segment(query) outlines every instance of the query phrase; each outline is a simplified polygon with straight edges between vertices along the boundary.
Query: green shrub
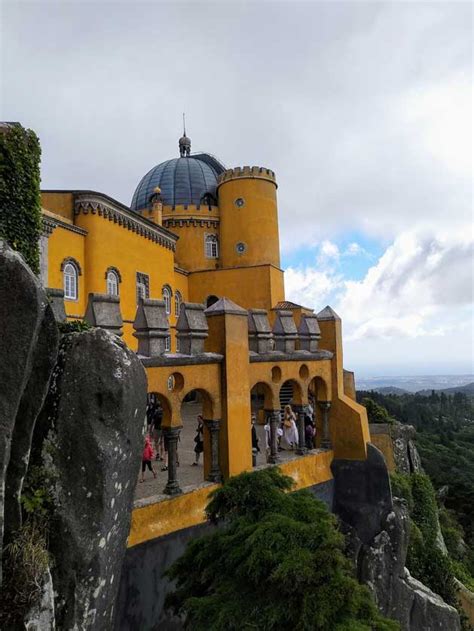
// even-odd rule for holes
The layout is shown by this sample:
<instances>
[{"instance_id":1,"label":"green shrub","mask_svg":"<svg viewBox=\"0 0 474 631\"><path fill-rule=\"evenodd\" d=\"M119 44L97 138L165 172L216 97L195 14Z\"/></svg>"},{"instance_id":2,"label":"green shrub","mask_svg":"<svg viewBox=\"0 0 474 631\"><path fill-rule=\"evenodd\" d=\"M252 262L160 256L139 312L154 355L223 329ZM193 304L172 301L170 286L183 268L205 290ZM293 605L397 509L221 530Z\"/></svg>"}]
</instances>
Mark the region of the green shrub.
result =
<instances>
[{"instance_id":1,"label":"green shrub","mask_svg":"<svg viewBox=\"0 0 474 631\"><path fill-rule=\"evenodd\" d=\"M411 478L409 474L403 474L394 472L390 474L390 478L392 493L393 496L403 499L407 502L408 510L411 515L413 508L413 497L411 487Z\"/></svg>"},{"instance_id":2,"label":"green shrub","mask_svg":"<svg viewBox=\"0 0 474 631\"><path fill-rule=\"evenodd\" d=\"M379 614L367 588L360 585L353 576L350 564L344 555L344 536L337 530L335 517L308 491L289 492L293 481L274 468L252 473L245 473L230 479L212 495L207 511L208 517L220 526L210 534L190 542L183 556L174 563L165 575L176 584L175 591L167 595L166 604L176 615L186 615L186 628L196 631L231 631L257 629L264 631L284 629L338 631L393 631L400 628L398 623L385 619Z\"/></svg>"},{"instance_id":3,"label":"green shrub","mask_svg":"<svg viewBox=\"0 0 474 631\"><path fill-rule=\"evenodd\" d=\"M86 321L82 320L73 320L59 323L58 325L60 332L64 335L71 333L87 331L92 328Z\"/></svg>"},{"instance_id":4,"label":"green shrub","mask_svg":"<svg viewBox=\"0 0 474 631\"><path fill-rule=\"evenodd\" d=\"M41 228L40 185L40 172L39 168L41 152L39 141L34 131L24 129L21 125L16 124L6 129L0 130L0 238L5 240L12 248L19 251L27 263L35 273L39 273L39 240Z\"/></svg>"},{"instance_id":5,"label":"green shrub","mask_svg":"<svg viewBox=\"0 0 474 631\"><path fill-rule=\"evenodd\" d=\"M379 404L370 397L366 397L362 399L361 403L366 407L369 423L387 423L392 424L394 421L393 417L390 416L386 408Z\"/></svg>"}]
</instances>

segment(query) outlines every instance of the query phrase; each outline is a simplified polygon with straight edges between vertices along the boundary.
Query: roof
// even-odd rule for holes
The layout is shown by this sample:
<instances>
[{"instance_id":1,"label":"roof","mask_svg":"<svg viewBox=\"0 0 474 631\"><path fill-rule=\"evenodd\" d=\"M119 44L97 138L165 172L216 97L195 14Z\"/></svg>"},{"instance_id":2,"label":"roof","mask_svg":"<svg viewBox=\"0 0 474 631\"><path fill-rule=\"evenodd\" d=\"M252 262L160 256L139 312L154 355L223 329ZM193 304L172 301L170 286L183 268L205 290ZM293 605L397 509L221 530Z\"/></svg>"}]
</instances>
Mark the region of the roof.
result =
<instances>
[{"instance_id":1,"label":"roof","mask_svg":"<svg viewBox=\"0 0 474 631\"><path fill-rule=\"evenodd\" d=\"M303 306L290 301L280 301L275 305L274 309L283 310L291 310L302 309L306 311L312 311L312 309Z\"/></svg>"},{"instance_id":2,"label":"roof","mask_svg":"<svg viewBox=\"0 0 474 631\"><path fill-rule=\"evenodd\" d=\"M171 159L161 163L152 168L140 181L132 198L131 209L137 211L148 207L155 188L159 186L164 206L191 205L210 204L204 198L208 193L215 201L218 176L225 170L223 165L215 158L209 154L199 153L191 156Z\"/></svg>"}]
</instances>

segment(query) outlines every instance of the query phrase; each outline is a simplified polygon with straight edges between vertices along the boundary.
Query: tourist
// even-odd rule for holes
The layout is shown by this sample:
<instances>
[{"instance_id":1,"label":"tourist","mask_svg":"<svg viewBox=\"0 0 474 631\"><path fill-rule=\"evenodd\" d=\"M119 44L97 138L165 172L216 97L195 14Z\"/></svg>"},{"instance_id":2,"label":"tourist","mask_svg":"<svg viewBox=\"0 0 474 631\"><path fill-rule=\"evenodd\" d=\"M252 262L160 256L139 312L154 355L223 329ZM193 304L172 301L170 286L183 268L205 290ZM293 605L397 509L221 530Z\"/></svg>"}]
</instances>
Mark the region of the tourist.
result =
<instances>
[{"instance_id":1,"label":"tourist","mask_svg":"<svg viewBox=\"0 0 474 631\"><path fill-rule=\"evenodd\" d=\"M252 452L253 466L256 466L257 462L257 455L260 451L259 444L259 439L258 439L255 425L256 423L256 415L252 413L251 420L251 432Z\"/></svg>"},{"instance_id":2,"label":"tourist","mask_svg":"<svg viewBox=\"0 0 474 631\"><path fill-rule=\"evenodd\" d=\"M198 466L199 462L200 456L204 449L203 432L204 425L203 423L203 419L202 415L198 415L197 419L198 423L196 430L196 435L194 439L195 445L194 449L195 455L195 460L192 464L192 466Z\"/></svg>"},{"instance_id":3,"label":"tourist","mask_svg":"<svg viewBox=\"0 0 474 631\"><path fill-rule=\"evenodd\" d=\"M146 468L147 468L153 473L153 477L156 478L156 473L154 469L152 464L152 460L154 456L154 453L150 438L148 435L145 438L145 444L142 455L142 470L140 482L144 482L144 476Z\"/></svg>"},{"instance_id":4,"label":"tourist","mask_svg":"<svg viewBox=\"0 0 474 631\"><path fill-rule=\"evenodd\" d=\"M305 416L305 441L306 447L309 451L314 448L315 427L311 417L307 413Z\"/></svg>"},{"instance_id":5,"label":"tourist","mask_svg":"<svg viewBox=\"0 0 474 631\"><path fill-rule=\"evenodd\" d=\"M296 423L296 416L292 409L290 405L286 405L284 409L283 422L283 438L285 442L291 450L295 449L298 445L298 433Z\"/></svg>"}]
</instances>

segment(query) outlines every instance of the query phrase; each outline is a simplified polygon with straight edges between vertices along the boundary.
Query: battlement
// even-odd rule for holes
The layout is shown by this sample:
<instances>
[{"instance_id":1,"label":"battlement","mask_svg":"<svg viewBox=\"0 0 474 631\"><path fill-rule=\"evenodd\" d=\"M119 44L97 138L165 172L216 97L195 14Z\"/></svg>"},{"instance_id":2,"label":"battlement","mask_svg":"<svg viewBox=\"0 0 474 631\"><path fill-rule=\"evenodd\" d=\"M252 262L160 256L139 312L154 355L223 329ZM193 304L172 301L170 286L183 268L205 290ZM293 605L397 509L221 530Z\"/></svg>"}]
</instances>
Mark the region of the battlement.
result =
<instances>
[{"instance_id":1,"label":"battlement","mask_svg":"<svg viewBox=\"0 0 474 631\"><path fill-rule=\"evenodd\" d=\"M228 181L241 178L250 179L261 179L269 181L277 185L274 171L263 167L255 166L245 166L241 167L236 167L232 169L228 169L219 175L218 182L218 186Z\"/></svg>"}]
</instances>

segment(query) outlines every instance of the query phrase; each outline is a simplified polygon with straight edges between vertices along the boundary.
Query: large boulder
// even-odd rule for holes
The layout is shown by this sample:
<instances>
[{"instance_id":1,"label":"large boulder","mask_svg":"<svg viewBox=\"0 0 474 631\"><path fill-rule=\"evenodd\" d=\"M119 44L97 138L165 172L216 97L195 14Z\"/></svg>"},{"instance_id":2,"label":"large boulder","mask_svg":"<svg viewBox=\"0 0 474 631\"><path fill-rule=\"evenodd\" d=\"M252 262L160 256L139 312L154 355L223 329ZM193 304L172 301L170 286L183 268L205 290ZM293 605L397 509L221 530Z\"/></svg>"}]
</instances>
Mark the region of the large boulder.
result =
<instances>
[{"instance_id":1,"label":"large boulder","mask_svg":"<svg viewBox=\"0 0 474 631\"><path fill-rule=\"evenodd\" d=\"M390 427L390 433L392 440L395 464L398 472L407 474L420 471L422 470L420 458L414 442L416 435L416 429L412 426L399 423L393 423Z\"/></svg>"},{"instance_id":2,"label":"large boulder","mask_svg":"<svg viewBox=\"0 0 474 631\"><path fill-rule=\"evenodd\" d=\"M434 593L420 582L412 577L405 566L409 536L409 525L408 512L404 502L394 497L393 510L387 516L382 530L369 545L357 544L357 534L351 532L352 548L357 551L357 571L359 580L369 586L380 610L383 614L398 621L403 631L428 631L443 630L457 631L461 628L457 611L443 601L441 597Z\"/></svg>"},{"instance_id":3,"label":"large boulder","mask_svg":"<svg viewBox=\"0 0 474 631\"><path fill-rule=\"evenodd\" d=\"M56 597L56 622L60 629L107 629L112 627L114 608L129 529L135 483L141 458L147 389L145 372L139 359L118 337L100 328L84 332L69 334L63 338L59 353L59 359L38 429L38 436L47 434L42 447L43 465L51 479L55 479L55 517L52 521L50 545L54 557L53 580Z\"/></svg>"},{"instance_id":4,"label":"large boulder","mask_svg":"<svg viewBox=\"0 0 474 631\"><path fill-rule=\"evenodd\" d=\"M20 524L19 497L24 474L29 456L33 426L46 394L57 351L58 335L56 327L51 325L51 311L47 297L38 280L19 254L11 249L5 242L0 241L0 328L2 333L0 337L0 550L0 561L6 519L12 517L12 523L7 525L7 532ZM5 502L7 502L7 513L5 513Z\"/></svg>"}]
</instances>

